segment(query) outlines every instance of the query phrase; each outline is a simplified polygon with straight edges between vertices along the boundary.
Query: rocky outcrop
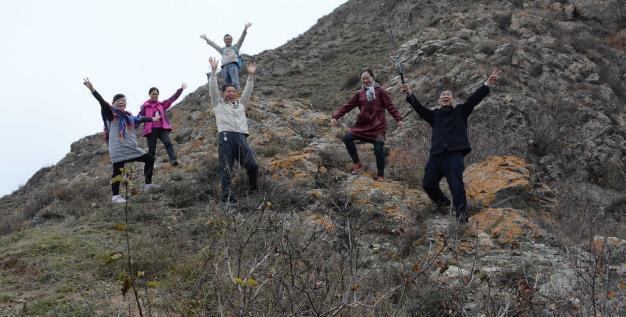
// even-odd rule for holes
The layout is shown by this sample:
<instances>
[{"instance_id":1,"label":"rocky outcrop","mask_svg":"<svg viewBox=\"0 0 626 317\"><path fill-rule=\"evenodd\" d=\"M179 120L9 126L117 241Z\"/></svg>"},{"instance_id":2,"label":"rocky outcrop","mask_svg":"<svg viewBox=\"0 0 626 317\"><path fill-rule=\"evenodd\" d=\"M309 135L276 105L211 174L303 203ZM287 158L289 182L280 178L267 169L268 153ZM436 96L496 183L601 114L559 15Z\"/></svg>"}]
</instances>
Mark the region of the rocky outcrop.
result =
<instances>
[{"instance_id":1,"label":"rocky outcrop","mask_svg":"<svg viewBox=\"0 0 626 317\"><path fill-rule=\"evenodd\" d=\"M478 213L470 218L471 230L477 230L485 233L493 240L506 247L515 248L519 248L521 238L527 242L539 241L546 236L546 232L538 225L529 219L526 213L519 210L507 208L489 208Z\"/></svg>"},{"instance_id":2,"label":"rocky outcrop","mask_svg":"<svg viewBox=\"0 0 626 317\"><path fill-rule=\"evenodd\" d=\"M554 193L546 186L531 176L532 167L519 157L509 157L490 156L483 161L469 166L464 173L464 180L466 184L466 195L478 209L479 206L500 207L509 207L519 209L533 208L537 210L550 208L554 201Z\"/></svg>"},{"instance_id":3,"label":"rocky outcrop","mask_svg":"<svg viewBox=\"0 0 626 317\"><path fill-rule=\"evenodd\" d=\"M573 5L576 14L584 18L602 21L623 21L626 17L626 5L623 1L617 0L576 0ZM565 9L568 6L557 6L555 10Z\"/></svg>"}]
</instances>

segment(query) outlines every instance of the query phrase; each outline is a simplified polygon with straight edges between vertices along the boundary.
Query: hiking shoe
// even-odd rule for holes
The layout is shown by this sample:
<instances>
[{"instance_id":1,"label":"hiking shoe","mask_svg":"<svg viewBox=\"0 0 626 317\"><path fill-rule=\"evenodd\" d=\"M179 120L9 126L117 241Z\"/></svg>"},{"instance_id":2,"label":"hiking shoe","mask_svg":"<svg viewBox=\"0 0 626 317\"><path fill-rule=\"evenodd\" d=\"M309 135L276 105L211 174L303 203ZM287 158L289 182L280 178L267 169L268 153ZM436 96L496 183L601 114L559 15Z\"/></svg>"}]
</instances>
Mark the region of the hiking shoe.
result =
<instances>
[{"instance_id":1,"label":"hiking shoe","mask_svg":"<svg viewBox=\"0 0 626 317\"><path fill-rule=\"evenodd\" d=\"M178 167L179 165L178 161L176 160L175 160L171 162L171 165L175 167Z\"/></svg>"},{"instance_id":2,"label":"hiking shoe","mask_svg":"<svg viewBox=\"0 0 626 317\"><path fill-rule=\"evenodd\" d=\"M126 202L126 198L125 200L121 195L114 195L112 198L112 203L117 204L122 204Z\"/></svg>"},{"instance_id":3,"label":"hiking shoe","mask_svg":"<svg viewBox=\"0 0 626 317\"><path fill-rule=\"evenodd\" d=\"M144 184L143 189L144 191L148 191L158 189L158 186L154 184Z\"/></svg>"},{"instance_id":4,"label":"hiking shoe","mask_svg":"<svg viewBox=\"0 0 626 317\"><path fill-rule=\"evenodd\" d=\"M351 173L352 175L356 175L360 173L364 168L364 165L360 162L353 164L351 171Z\"/></svg>"},{"instance_id":5,"label":"hiking shoe","mask_svg":"<svg viewBox=\"0 0 626 317\"><path fill-rule=\"evenodd\" d=\"M376 181L382 182L386 181L385 180L384 176L378 176L376 179Z\"/></svg>"}]
</instances>

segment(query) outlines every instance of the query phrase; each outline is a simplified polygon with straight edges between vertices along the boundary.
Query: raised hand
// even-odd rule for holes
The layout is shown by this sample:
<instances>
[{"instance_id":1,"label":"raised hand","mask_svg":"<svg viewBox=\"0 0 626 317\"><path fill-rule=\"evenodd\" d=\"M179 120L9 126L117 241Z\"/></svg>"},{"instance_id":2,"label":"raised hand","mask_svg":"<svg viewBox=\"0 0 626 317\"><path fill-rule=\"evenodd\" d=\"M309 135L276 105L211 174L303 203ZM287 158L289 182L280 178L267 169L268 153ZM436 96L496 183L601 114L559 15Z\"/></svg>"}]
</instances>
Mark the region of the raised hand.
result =
<instances>
[{"instance_id":1,"label":"raised hand","mask_svg":"<svg viewBox=\"0 0 626 317\"><path fill-rule=\"evenodd\" d=\"M249 22L245 24L245 30L247 30L252 24Z\"/></svg>"},{"instance_id":2,"label":"raised hand","mask_svg":"<svg viewBox=\"0 0 626 317\"><path fill-rule=\"evenodd\" d=\"M400 128L404 129L405 127L404 123L401 121L399 121L398 124Z\"/></svg>"},{"instance_id":3,"label":"raised hand","mask_svg":"<svg viewBox=\"0 0 626 317\"><path fill-rule=\"evenodd\" d=\"M337 124L337 120L333 118L332 120L331 118L331 124L334 128Z\"/></svg>"},{"instance_id":4,"label":"raised hand","mask_svg":"<svg viewBox=\"0 0 626 317\"><path fill-rule=\"evenodd\" d=\"M407 84L402 84L400 87L402 92L408 95L411 95L412 94L411 90Z\"/></svg>"},{"instance_id":5,"label":"raised hand","mask_svg":"<svg viewBox=\"0 0 626 317\"><path fill-rule=\"evenodd\" d=\"M160 113L157 111L153 117L152 116L152 121L155 122L159 121L161 118Z\"/></svg>"},{"instance_id":6,"label":"raised hand","mask_svg":"<svg viewBox=\"0 0 626 317\"><path fill-rule=\"evenodd\" d=\"M183 82L180 88L183 90L187 88L188 86L184 83Z\"/></svg>"},{"instance_id":7,"label":"raised hand","mask_svg":"<svg viewBox=\"0 0 626 317\"><path fill-rule=\"evenodd\" d=\"M491 74L488 79L487 82L488 85L491 86L495 85L497 80L499 76L500 70L496 67Z\"/></svg>"},{"instance_id":8,"label":"raised hand","mask_svg":"<svg viewBox=\"0 0 626 317\"><path fill-rule=\"evenodd\" d=\"M83 79L83 83L91 92L95 91L95 88L94 88L92 83L90 81L88 77L87 77Z\"/></svg>"},{"instance_id":9,"label":"raised hand","mask_svg":"<svg viewBox=\"0 0 626 317\"><path fill-rule=\"evenodd\" d=\"M250 62L252 63L248 63L246 68L248 73L254 75L256 72L257 66L255 62Z\"/></svg>"},{"instance_id":10,"label":"raised hand","mask_svg":"<svg viewBox=\"0 0 626 317\"><path fill-rule=\"evenodd\" d=\"M200 37L201 38L205 40L207 40L207 38L206 34L201 34Z\"/></svg>"},{"instance_id":11,"label":"raised hand","mask_svg":"<svg viewBox=\"0 0 626 317\"><path fill-rule=\"evenodd\" d=\"M212 72L214 73L216 72L218 64L218 60L216 58L212 57L210 57L209 60L210 66L211 64Z\"/></svg>"}]
</instances>

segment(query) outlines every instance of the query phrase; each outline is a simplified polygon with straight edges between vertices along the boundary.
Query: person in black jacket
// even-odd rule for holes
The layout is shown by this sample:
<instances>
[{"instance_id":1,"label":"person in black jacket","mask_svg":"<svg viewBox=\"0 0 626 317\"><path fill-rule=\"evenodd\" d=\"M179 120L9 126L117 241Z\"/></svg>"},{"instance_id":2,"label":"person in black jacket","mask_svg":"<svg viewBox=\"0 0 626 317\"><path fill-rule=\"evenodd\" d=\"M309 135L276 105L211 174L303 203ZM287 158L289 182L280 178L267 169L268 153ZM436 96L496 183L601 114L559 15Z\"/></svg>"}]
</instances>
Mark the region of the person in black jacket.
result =
<instances>
[{"instance_id":1,"label":"person in black jacket","mask_svg":"<svg viewBox=\"0 0 626 317\"><path fill-rule=\"evenodd\" d=\"M439 207L450 206L450 199L440 190L439 182L444 176L447 181L452 195L455 214L460 223L466 223L468 218L467 201L463 182L464 156L470 152L471 148L468 137L468 118L474 109L490 91L490 86L494 86L498 77L499 70L496 68L489 77L487 81L482 85L467 99L465 103L454 106L454 99L451 90L445 90L441 93L438 101L440 108L432 110L422 106L406 83L401 86L401 91L407 94L406 100L421 117L432 126L430 156L426 165L422 185L425 191L433 202Z\"/></svg>"}]
</instances>

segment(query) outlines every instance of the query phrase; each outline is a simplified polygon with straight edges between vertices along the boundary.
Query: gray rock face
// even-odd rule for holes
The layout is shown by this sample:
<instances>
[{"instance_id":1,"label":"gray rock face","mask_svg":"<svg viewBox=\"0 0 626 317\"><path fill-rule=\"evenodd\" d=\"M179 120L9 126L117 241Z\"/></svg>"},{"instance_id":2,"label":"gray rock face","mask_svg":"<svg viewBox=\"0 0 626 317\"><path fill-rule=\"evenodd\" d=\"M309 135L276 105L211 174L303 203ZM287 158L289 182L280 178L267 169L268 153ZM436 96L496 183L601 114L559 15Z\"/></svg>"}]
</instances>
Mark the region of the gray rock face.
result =
<instances>
[{"instance_id":1,"label":"gray rock face","mask_svg":"<svg viewBox=\"0 0 626 317\"><path fill-rule=\"evenodd\" d=\"M591 19L596 19L602 21L615 21L624 19L626 6L623 1L619 0L578 0L574 2L575 12L584 18Z\"/></svg>"},{"instance_id":2,"label":"gray rock face","mask_svg":"<svg viewBox=\"0 0 626 317\"><path fill-rule=\"evenodd\" d=\"M493 109L500 101L490 104L489 100L480 109L486 113L477 115L483 120L504 121L501 126L512 130L508 136L530 146L516 150L531 154L545 176L554 180L569 176L573 179L592 182L620 191L626 190L626 162L623 123L626 86L621 81L622 74L626 73L623 51L616 50L606 43L591 40L596 32L619 34L613 22L621 17L616 1L578 1L572 4L557 2L537 3L537 7L528 6L526 10L510 10L508 15L498 15L496 21L503 32L496 32L497 36L483 37L479 35L487 29L494 30L490 25L491 16L472 10L464 13L462 20L457 16L443 17L438 23L439 27L425 29L406 41L400 48L405 66L411 73L405 75L424 98L437 95L437 88L445 86L464 90L460 97L467 96L480 80L481 75L486 76L491 65L504 69L501 84L493 89L492 100L503 94L513 102L504 109L508 114L502 118L500 112ZM592 19L604 19L607 23L602 27L588 25L576 16ZM498 136L503 132L492 131ZM468 57L468 51L475 52Z\"/></svg>"}]
</instances>

